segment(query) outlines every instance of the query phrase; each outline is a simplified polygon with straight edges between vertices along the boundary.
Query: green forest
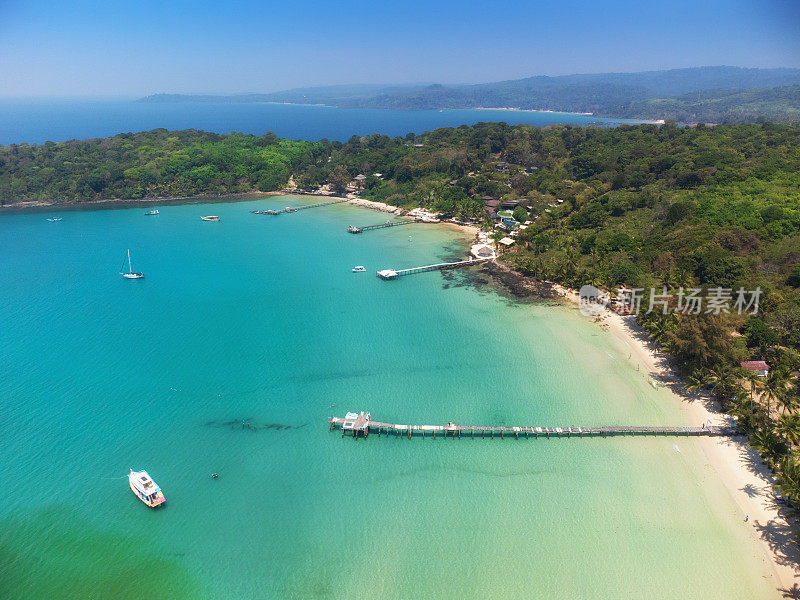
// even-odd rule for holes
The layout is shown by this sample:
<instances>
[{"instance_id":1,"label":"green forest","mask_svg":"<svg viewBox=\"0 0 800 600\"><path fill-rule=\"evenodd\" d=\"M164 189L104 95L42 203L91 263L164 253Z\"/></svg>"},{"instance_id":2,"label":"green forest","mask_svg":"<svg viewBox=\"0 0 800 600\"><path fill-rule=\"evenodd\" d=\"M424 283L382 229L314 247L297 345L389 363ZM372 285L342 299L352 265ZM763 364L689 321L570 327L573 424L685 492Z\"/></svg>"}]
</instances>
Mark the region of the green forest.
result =
<instances>
[{"instance_id":1,"label":"green forest","mask_svg":"<svg viewBox=\"0 0 800 600\"><path fill-rule=\"evenodd\" d=\"M611 291L624 285L644 288L719 287L763 290L758 314L643 314L638 319L650 334L671 356L692 388L712 391L776 472L782 496L800 507L800 397L796 371L800 370L800 127L773 123L683 127L668 122L663 126L643 125L612 128L556 126L541 128L493 123L440 129L415 137L355 136L345 143L289 141L268 133L262 136L160 130L93 140L0 147L0 203L9 204L27 200L77 202L107 198L138 198L278 190L293 176L300 189L313 190L324 183L341 192L358 173L366 175L362 197L409 208L421 205L453 217L491 224L486 201L520 201L514 217L532 223L518 234L516 247L501 258L523 274L576 287L589 283ZM767 378L758 378L738 366L747 359L765 359L772 368Z\"/></svg>"}]
</instances>

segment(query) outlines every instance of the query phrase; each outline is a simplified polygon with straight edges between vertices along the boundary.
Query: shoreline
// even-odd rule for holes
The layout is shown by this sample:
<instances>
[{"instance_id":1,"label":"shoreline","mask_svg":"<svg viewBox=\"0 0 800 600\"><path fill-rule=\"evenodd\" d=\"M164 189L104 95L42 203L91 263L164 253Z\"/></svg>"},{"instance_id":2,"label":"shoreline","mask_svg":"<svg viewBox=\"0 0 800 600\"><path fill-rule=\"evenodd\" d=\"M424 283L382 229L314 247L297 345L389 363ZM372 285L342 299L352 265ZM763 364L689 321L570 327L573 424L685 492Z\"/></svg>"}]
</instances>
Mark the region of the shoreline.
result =
<instances>
[{"instance_id":1,"label":"shoreline","mask_svg":"<svg viewBox=\"0 0 800 600\"><path fill-rule=\"evenodd\" d=\"M800 587L800 549L794 540L797 524L791 516L791 509L776 502L773 492L774 480L768 467L757 452L749 445L745 435L733 438L715 437L701 437L694 439L741 514L741 519L764 554L779 585L778 593L796 592ZM645 374L670 391L676 403L691 424L708 423L725 426L729 417L708 393L688 390L684 382L669 362L669 358L636 322L634 316L624 316L607 309L595 320L606 333L631 350L631 361L641 365ZM542 286L550 291L549 298L558 297L576 306L579 300L577 291L553 282L536 282L535 290ZM531 285L530 280L504 264L502 269L515 273L518 278L517 287L508 288L516 295L526 291L525 284Z\"/></svg>"},{"instance_id":2,"label":"shoreline","mask_svg":"<svg viewBox=\"0 0 800 600\"><path fill-rule=\"evenodd\" d=\"M777 592L800 589L800 550L793 540L797 523L790 518L788 509L775 502L772 489L773 482L769 469L742 435L735 438L702 437L694 439L741 514L742 522L762 550L780 587ZM606 310L597 321L605 331L631 350L631 360L642 365L644 373L669 389L681 411L691 425L710 421L715 425L724 424L727 416L708 394L700 394L687 390L684 383L669 363L669 359L636 323L634 318ZM405 213L404 209L383 203L359 198L286 191L270 192L244 192L235 194L142 199L134 200L112 199L67 204L23 203L3 206L11 212L42 212L56 208L68 210L118 208L134 207L141 203L177 203L232 202L276 196L309 196L334 200L345 200L352 206L398 215ZM478 268L518 297L562 298L569 303L578 304L577 291L552 282L534 280L516 271L504 263L494 260ZM466 235L474 236L479 228L441 220L438 224L454 228ZM749 516L749 521L744 523L745 516Z\"/></svg>"},{"instance_id":3,"label":"shoreline","mask_svg":"<svg viewBox=\"0 0 800 600\"><path fill-rule=\"evenodd\" d=\"M10 204L0 205L0 213L5 211L12 212L46 212L50 210L72 210L84 208L97 208L101 209L117 207L135 207L141 203L152 204L163 204L178 203L182 204L195 203L234 202L263 197L268 197L282 195L294 195L283 192L271 192L252 191L226 194L205 194L184 196L150 197L135 199L111 198L105 199L58 203L43 201L27 201Z\"/></svg>"}]
</instances>

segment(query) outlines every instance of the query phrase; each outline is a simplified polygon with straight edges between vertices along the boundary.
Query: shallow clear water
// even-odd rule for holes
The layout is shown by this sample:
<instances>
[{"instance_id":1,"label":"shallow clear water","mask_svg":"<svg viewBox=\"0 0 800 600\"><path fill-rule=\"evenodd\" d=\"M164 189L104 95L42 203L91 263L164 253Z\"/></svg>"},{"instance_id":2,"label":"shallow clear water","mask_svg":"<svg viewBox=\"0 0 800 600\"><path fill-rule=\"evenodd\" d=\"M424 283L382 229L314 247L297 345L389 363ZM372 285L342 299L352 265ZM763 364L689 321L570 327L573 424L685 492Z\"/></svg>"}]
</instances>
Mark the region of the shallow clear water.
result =
<instances>
[{"instance_id":1,"label":"shallow clear water","mask_svg":"<svg viewBox=\"0 0 800 600\"><path fill-rule=\"evenodd\" d=\"M466 272L421 274L386 283L373 275L376 268L413 266L464 255L464 240L445 227L419 225L348 235L345 227L383 222L385 215L340 204L271 218L247 212L308 200L272 198L227 204L162 206L158 217L143 216L145 208L62 212L63 222L47 222L45 213L0 215L0 361L0 482L8 493L0 511L0 598L139 598L145 580L149 598L416 598L420 597L701 598L775 597L773 580L735 507L691 439L406 439L371 436L358 442L328 431L328 416L362 409L387 422L564 425L685 423L681 411L666 391L655 391L626 359L627 352L575 311L558 306L513 303ZM133 497L124 479L129 467L149 470L169 499L164 509L150 510ZM117 275L127 247L146 279L132 282ZM202 214L220 214L219 223L202 222ZM349 271L362 263L368 273Z\"/></svg>"},{"instance_id":2,"label":"shallow clear water","mask_svg":"<svg viewBox=\"0 0 800 600\"><path fill-rule=\"evenodd\" d=\"M294 139L317 140L324 138L345 141L353 135L366 135L377 133L395 136L432 130L438 127L450 127L481 122L502 121L512 124L524 123L541 126L557 123L584 125L592 123L641 123L641 120L600 118L588 115L491 110L453 110L401 111L369 109L341 109L325 106L254 103L137 103L132 100L84 99L43 99L21 100L0 100L0 144L33 143L112 136L121 132L149 130L160 127L175 130L191 128L226 134L235 131L260 135L267 131L273 131L280 136Z\"/></svg>"}]
</instances>

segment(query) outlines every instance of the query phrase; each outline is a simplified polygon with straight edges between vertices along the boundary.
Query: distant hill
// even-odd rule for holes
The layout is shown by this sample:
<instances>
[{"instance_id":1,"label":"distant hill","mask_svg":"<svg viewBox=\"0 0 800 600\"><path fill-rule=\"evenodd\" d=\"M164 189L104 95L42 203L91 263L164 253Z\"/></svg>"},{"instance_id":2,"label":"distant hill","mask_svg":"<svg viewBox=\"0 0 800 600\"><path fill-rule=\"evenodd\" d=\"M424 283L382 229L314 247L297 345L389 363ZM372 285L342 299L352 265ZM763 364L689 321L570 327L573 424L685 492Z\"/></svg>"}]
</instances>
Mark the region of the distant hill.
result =
<instances>
[{"instance_id":1,"label":"distant hill","mask_svg":"<svg viewBox=\"0 0 800 600\"><path fill-rule=\"evenodd\" d=\"M231 96L154 95L141 99L148 102L193 101L204 102L287 102L311 104L327 104L344 108L370 108L404 110L422 110L476 108L508 108L573 112L590 112L600 116L657 119L673 119L684 122L755 122L759 121L796 122L800 120L800 69L757 69L721 66L628 73L584 74L550 77L544 76L490 83L465 85L417 84L395 85L351 85L301 88L267 94L246 94Z\"/></svg>"}]
</instances>

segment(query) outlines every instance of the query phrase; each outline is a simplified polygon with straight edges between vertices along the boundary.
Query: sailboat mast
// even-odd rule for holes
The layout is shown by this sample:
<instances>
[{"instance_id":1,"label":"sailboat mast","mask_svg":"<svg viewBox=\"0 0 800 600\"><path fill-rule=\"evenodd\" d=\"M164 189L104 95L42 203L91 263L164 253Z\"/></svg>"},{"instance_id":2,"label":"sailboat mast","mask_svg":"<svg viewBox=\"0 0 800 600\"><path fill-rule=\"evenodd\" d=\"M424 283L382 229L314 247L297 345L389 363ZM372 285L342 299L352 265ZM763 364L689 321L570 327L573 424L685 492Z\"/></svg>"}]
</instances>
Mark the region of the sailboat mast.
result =
<instances>
[{"instance_id":1,"label":"sailboat mast","mask_svg":"<svg viewBox=\"0 0 800 600\"><path fill-rule=\"evenodd\" d=\"M130 255L130 251L128 248L128 255L129 269L129 273L132 273L132 268Z\"/></svg>"}]
</instances>

